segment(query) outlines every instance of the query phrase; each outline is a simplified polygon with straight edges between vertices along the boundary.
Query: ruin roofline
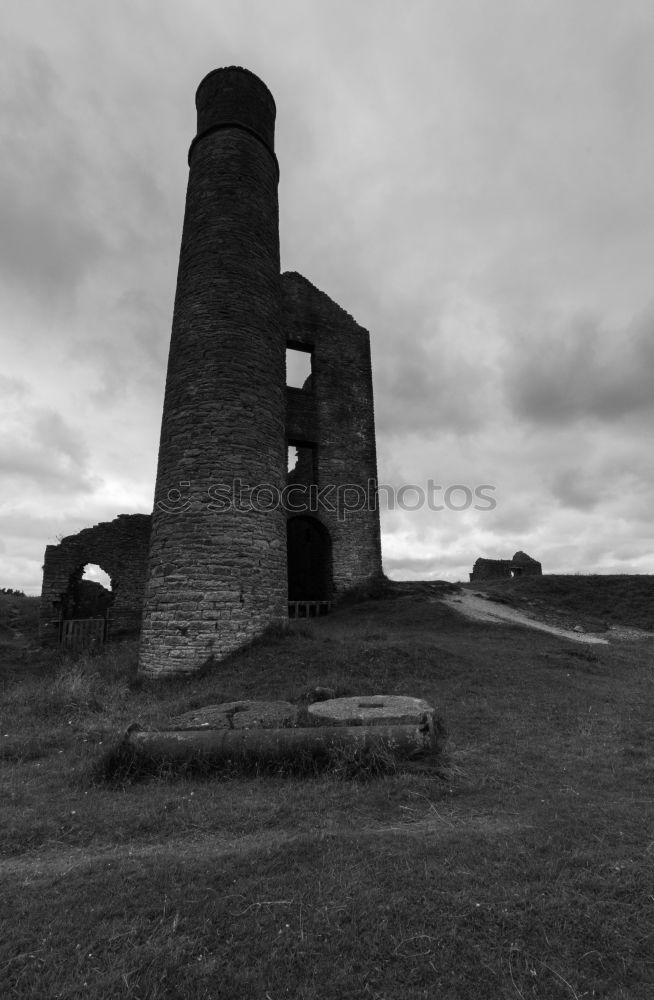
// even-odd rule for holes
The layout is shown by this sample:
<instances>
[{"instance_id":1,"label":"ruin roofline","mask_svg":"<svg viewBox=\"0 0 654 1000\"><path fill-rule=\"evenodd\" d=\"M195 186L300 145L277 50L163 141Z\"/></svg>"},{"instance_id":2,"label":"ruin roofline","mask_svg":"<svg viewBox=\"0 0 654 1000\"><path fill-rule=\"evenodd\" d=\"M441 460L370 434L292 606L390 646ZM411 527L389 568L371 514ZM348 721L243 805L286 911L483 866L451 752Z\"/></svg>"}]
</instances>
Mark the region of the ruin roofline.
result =
<instances>
[{"instance_id":1,"label":"ruin roofline","mask_svg":"<svg viewBox=\"0 0 654 1000\"><path fill-rule=\"evenodd\" d=\"M61 546L72 543L82 543L100 529L116 528L125 525L126 519L143 519L151 522L151 513L136 512L138 513L120 513L110 521L101 521L94 525L86 527L75 533L63 537L55 543L48 545L46 549L57 549Z\"/></svg>"},{"instance_id":2,"label":"ruin roofline","mask_svg":"<svg viewBox=\"0 0 654 1000\"><path fill-rule=\"evenodd\" d=\"M361 326L353 316L326 293L299 272L295 271L284 271L281 275L282 285L303 285L309 290L311 294L320 298L324 303L328 304L335 316L341 320L345 317L358 331L365 333L369 336L369 332L365 327Z\"/></svg>"}]
</instances>

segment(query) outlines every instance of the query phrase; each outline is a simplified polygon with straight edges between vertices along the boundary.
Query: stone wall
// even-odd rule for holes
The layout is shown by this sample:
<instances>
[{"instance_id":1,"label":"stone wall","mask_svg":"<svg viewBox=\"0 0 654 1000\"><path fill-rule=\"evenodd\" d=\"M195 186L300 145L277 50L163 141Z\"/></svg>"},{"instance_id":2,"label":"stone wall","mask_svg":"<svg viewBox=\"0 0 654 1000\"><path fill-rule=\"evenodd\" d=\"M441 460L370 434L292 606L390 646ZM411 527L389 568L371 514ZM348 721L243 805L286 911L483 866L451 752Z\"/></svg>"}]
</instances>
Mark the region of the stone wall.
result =
<instances>
[{"instance_id":1,"label":"stone wall","mask_svg":"<svg viewBox=\"0 0 654 1000\"><path fill-rule=\"evenodd\" d=\"M488 580L516 578L522 576L542 574L542 567L540 563L523 552L519 551L514 554L513 559L505 560L477 559L470 574L470 582Z\"/></svg>"},{"instance_id":2,"label":"stone wall","mask_svg":"<svg viewBox=\"0 0 654 1000\"><path fill-rule=\"evenodd\" d=\"M75 617L75 591L86 564L96 564L111 577L113 598L111 614L114 633L138 630L142 608L150 534L151 518L146 514L122 515L110 522L104 522L62 539L59 544L46 546L45 554L40 616L42 641L46 644L58 643L58 623L61 617Z\"/></svg>"},{"instance_id":3,"label":"stone wall","mask_svg":"<svg viewBox=\"0 0 654 1000\"><path fill-rule=\"evenodd\" d=\"M475 562L470 577L470 581L474 582L482 580L507 579L511 579L511 560L497 560L478 558Z\"/></svg>"},{"instance_id":4,"label":"stone wall","mask_svg":"<svg viewBox=\"0 0 654 1000\"><path fill-rule=\"evenodd\" d=\"M282 275L282 322L287 344L311 349L312 377L302 390L287 388L287 435L290 443L315 447L315 474L320 502L318 510L310 513L327 528L331 541L333 592L336 597L352 588L365 584L381 574L380 522L376 502L377 471L372 380L369 335L349 314L297 272L287 272Z\"/></svg>"},{"instance_id":5,"label":"stone wall","mask_svg":"<svg viewBox=\"0 0 654 1000\"><path fill-rule=\"evenodd\" d=\"M189 176L165 391L153 517L127 516L79 533L46 550L42 607L45 622L57 617L85 563L96 562L110 574L115 588L114 616L137 613L143 603L140 670L151 677L192 671L222 659L288 616L290 559L292 600L329 600L382 575L372 384L369 336L343 309L298 273L280 274L277 187L280 172L274 151L275 103L266 86L248 70L232 67L211 72L196 93L197 133L189 152ZM312 354L311 374L301 389L286 387L285 356L288 345ZM300 510L291 507L284 489L306 486L313 490ZM287 445L299 447L297 467L288 475Z\"/></svg>"}]
</instances>

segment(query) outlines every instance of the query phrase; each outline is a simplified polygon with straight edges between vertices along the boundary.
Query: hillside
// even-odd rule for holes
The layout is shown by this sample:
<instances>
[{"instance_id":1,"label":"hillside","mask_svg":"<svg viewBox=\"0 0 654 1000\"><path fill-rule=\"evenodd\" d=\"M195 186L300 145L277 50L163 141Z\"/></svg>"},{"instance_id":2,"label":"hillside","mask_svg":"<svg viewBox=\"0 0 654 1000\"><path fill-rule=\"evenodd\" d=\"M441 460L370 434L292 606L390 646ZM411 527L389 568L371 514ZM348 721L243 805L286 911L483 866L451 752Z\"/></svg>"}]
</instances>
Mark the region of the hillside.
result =
<instances>
[{"instance_id":1,"label":"hillside","mask_svg":"<svg viewBox=\"0 0 654 1000\"><path fill-rule=\"evenodd\" d=\"M439 600L449 585L397 584L385 598L351 605L323 619L295 623L289 635L270 636L197 678L158 683L134 681L135 648L127 644L109 646L102 656L43 660L35 669L0 672L3 685L0 780L0 870L5 908L11 915L0 943L0 994L18 999L62 996L249 1000L254 997L310 1000L527 999L648 1000L652 994L650 929L654 922L651 882L651 784L654 772L652 641L611 638L609 645L590 648L526 628L469 621ZM100 778L128 723L159 727L174 715L212 702L251 698L285 699L305 705L318 684L342 694L407 693L434 704L448 736L437 759L408 763L377 777L341 767L311 775L241 773L236 765L212 776L163 769L153 778L108 782ZM552 606L566 608L571 588L581 595L585 584L573 581Z\"/></svg>"},{"instance_id":2,"label":"hillside","mask_svg":"<svg viewBox=\"0 0 654 1000\"><path fill-rule=\"evenodd\" d=\"M4 593L0 593L0 659L22 655L23 651L38 642L39 598L20 595L11 595Z\"/></svg>"},{"instance_id":3,"label":"hillside","mask_svg":"<svg viewBox=\"0 0 654 1000\"><path fill-rule=\"evenodd\" d=\"M604 629L616 624L654 630L654 575L580 575L546 575L499 581L488 581L464 584L465 589L486 593L493 598L534 614L554 615L558 620L573 624L580 622L589 628Z\"/></svg>"}]
</instances>

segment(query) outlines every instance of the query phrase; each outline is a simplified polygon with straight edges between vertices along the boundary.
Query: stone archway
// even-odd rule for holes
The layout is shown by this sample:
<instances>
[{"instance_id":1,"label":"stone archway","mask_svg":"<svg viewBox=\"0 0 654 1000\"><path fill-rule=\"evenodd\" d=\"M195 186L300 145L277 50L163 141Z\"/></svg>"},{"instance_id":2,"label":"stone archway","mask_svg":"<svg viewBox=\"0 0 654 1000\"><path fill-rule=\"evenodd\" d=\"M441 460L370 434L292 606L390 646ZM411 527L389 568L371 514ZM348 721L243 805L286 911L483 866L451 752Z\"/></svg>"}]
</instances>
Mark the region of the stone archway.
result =
<instances>
[{"instance_id":1,"label":"stone archway","mask_svg":"<svg viewBox=\"0 0 654 1000\"><path fill-rule=\"evenodd\" d=\"M104 617L112 606L116 596L112 586L111 577L107 573L109 588L87 576L87 569L97 564L88 563L77 567L70 577L68 587L63 599L62 617L77 619L100 617ZM104 572L103 566L97 567Z\"/></svg>"},{"instance_id":2,"label":"stone archway","mask_svg":"<svg viewBox=\"0 0 654 1000\"><path fill-rule=\"evenodd\" d=\"M41 606L41 640L46 644L59 642L62 620L91 617L105 612L97 606L107 602L107 590L83 585L84 568L89 564L95 564L107 573L111 581L111 604L112 634L116 639L136 635L140 627L150 531L150 518L147 514L121 515L112 522L104 522L62 539L59 544L47 546L45 554Z\"/></svg>"},{"instance_id":3,"label":"stone archway","mask_svg":"<svg viewBox=\"0 0 654 1000\"><path fill-rule=\"evenodd\" d=\"M330 601L333 593L331 540L327 528L314 517L302 515L290 518L287 523L288 592L289 601Z\"/></svg>"}]
</instances>

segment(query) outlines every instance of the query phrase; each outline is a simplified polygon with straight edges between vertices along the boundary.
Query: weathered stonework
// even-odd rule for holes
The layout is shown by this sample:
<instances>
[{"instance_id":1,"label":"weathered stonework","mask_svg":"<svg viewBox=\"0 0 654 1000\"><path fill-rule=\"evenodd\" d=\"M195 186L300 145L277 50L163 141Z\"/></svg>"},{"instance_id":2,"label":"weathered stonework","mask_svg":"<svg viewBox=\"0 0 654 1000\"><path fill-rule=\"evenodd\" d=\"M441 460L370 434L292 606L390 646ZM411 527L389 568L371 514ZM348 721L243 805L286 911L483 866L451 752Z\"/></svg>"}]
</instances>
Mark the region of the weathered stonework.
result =
<instances>
[{"instance_id":1,"label":"weathered stonework","mask_svg":"<svg viewBox=\"0 0 654 1000\"><path fill-rule=\"evenodd\" d=\"M331 542L332 564L332 593L338 595L375 577L381 570L380 524L376 504L377 473L369 334L340 307L299 274L288 272L282 275L283 324L289 344L311 349L312 375L309 385L300 390L287 388L286 432L289 443L315 448L314 471L316 487L324 497L313 516L327 529Z\"/></svg>"},{"instance_id":2,"label":"weathered stonework","mask_svg":"<svg viewBox=\"0 0 654 1000\"><path fill-rule=\"evenodd\" d=\"M111 570L106 556L83 560L97 562L116 580L140 580L132 588L140 603L145 584L139 669L149 677L191 672L220 660L275 625L287 621L289 601L328 601L381 575L380 524L376 501L377 477L369 335L345 311L298 273L280 274L278 208L279 169L274 150L275 103L265 84L247 70L232 67L211 72L196 93L197 133L189 151L189 175L165 393L147 573L140 548L136 557L117 540ZM286 348L311 354L311 375L300 390L286 386ZM80 560L55 571L47 548L44 612L52 617L52 604ZM85 544L83 532L61 543L67 552ZM298 447L298 464L288 473L288 445ZM124 582L115 593L114 616L122 606Z\"/></svg>"},{"instance_id":3,"label":"weathered stonework","mask_svg":"<svg viewBox=\"0 0 654 1000\"><path fill-rule=\"evenodd\" d=\"M275 104L265 85L248 71L232 67L208 74L197 91L198 133L189 153L190 171L165 396L139 668L148 676L193 671L226 655L288 617L288 600L325 600L381 574L379 517L376 507L376 462L369 337L349 315L297 273L280 275L277 187L279 173L274 151ZM311 353L313 374L302 389L286 388L285 355L287 346ZM287 445L299 447L297 468L287 476ZM333 486L331 499L318 499ZM351 483L350 494L336 490Z\"/></svg>"},{"instance_id":4,"label":"weathered stonework","mask_svg":"<svg viewBox=\"0 0 654 1000\"><path fill-rule=\"evenodd\" d=\"M123 515L110 522L104 522L62 539L59 544L46 546L40 614L42 641L46 644L58 643L60 618L77 618L78 587L86 564L97 564L111 577L113 601L111 605L111 616L114 633L135 632L140 627L150 534L151 517L145 514Z\"/></svg>"},{"instance_id":5,"label":"weathered stonework","mask_svg":"<svg viewBox=\"0 0 654 1000\"><path fill-rule=\"evenodd\" d=\"M470 582L499 579L508 579L522 576L542 574L542 565L522 551L517 551L511 560L494 560L479 558L476 561L470 574Z\"/></svg>"},{"instance_id":6,"label":"weathered stonework","mask_svg":"<svg viewBox=\"0 0 654 1000\"><path fill-rule=\"evenodd\" d=\"M283 509L242 511L234 504L217 511L216 496L221 487L231 491L237 480L246 485L272 484L280 491L285 481L285 346L281 328L277 181L278 169L272 147L275 115L274 99L255 75L232 67L209 74L197 91L198 134L190 150L190 170L166 385L139 666L145 674L192 671L210 659L220 659L287 615L286 518ZM181 510L170 499L177 489L186 499Z\"/></svg>"}]
</instances>

